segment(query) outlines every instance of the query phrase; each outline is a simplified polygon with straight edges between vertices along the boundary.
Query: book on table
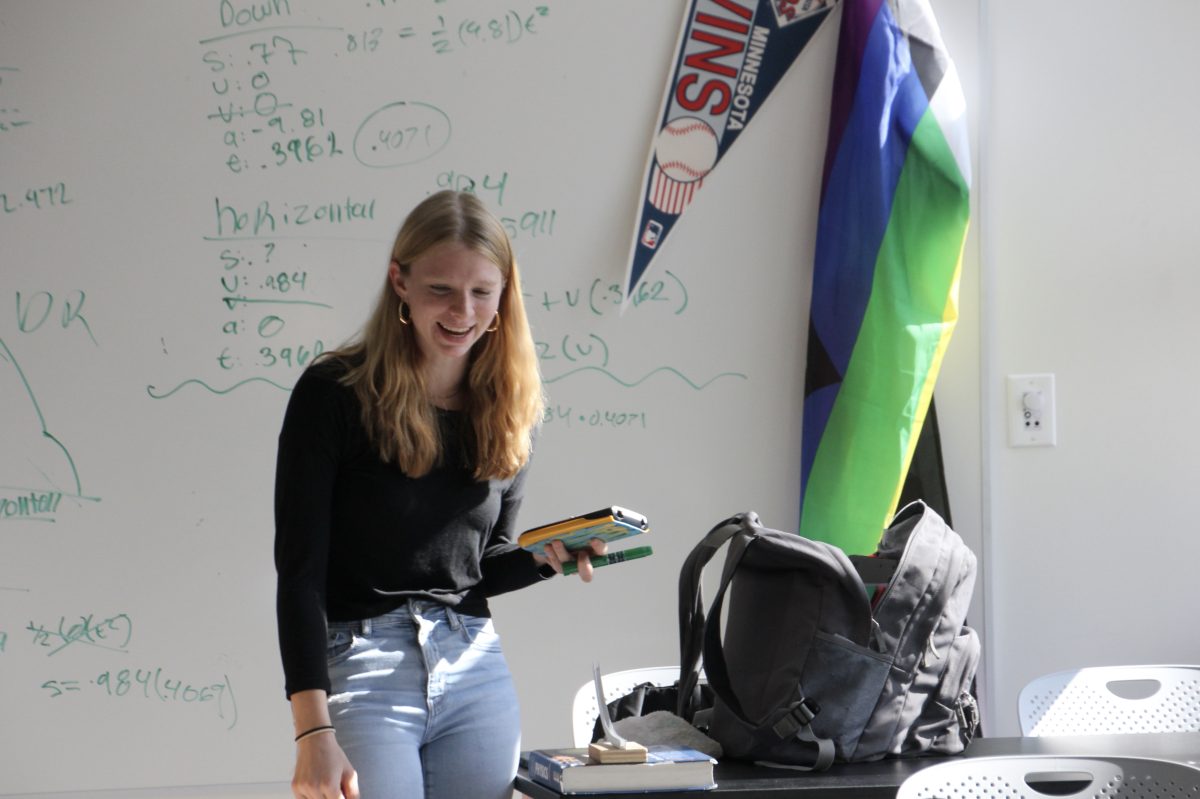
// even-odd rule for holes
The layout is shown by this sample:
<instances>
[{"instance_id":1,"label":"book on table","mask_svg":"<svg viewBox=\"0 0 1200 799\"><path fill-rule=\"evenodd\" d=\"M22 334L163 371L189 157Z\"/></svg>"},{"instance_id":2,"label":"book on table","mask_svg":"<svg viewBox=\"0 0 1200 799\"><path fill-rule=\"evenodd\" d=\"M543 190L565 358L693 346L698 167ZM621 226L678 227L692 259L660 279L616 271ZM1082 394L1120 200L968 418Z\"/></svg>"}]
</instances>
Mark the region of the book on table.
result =
<instances>
[{"instance_id":1,"label":"book on table","mask_svg":"<svg viewBox=\"0 0 1200 799\"><path fill-rule=\"evenodd\" d=\"M589 759L586 748L571 748L532 750L528 756L528 773L531 779L565 794L608 792L632 792L666 790L705 790L717 787L713 775L714 758L694 749L653 745L648 747L646 763L600 764Z\"/></svg>"}]
</instances>

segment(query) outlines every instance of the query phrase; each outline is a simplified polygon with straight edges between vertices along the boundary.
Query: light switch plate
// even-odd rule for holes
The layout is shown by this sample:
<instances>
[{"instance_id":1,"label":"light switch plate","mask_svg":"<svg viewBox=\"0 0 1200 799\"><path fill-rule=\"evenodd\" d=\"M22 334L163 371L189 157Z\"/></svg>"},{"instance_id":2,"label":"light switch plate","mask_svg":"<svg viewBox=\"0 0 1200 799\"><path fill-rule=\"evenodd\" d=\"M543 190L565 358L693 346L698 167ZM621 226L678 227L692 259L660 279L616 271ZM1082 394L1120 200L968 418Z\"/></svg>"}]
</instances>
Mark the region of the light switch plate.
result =
<instances>
[{"instance_id":1,"label":"light switch plate","mask_svg":"<svg viewBox=\"0 0 1200 799\"><path fill-rule=\"evenodd\" d=\"M1010 447L1056 446L1056 411L1055 382L1053 374L1025 374L1007 376L1007 406Z\"/></svg>"}]
</instances>

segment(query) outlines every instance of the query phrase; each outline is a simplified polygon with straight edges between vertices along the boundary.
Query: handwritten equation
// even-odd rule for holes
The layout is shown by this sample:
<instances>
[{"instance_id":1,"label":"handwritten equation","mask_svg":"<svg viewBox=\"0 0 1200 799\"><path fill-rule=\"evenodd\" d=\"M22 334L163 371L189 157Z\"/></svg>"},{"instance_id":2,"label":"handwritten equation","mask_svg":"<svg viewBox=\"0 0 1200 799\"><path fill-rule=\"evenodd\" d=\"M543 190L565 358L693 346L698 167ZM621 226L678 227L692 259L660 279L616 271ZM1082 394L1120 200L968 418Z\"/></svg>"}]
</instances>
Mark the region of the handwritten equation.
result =
<instances>
[{"instance_id":1,"label":"handwritten equation","mask_svg":"<svg viewBox=\"0 0 1200 799\"><path fill-rule=\"evenodd\" d=\"M586 310L595 316L605 316L619 311L625 300L625 291L621 285L597 277L585 288L574 288L555 291L527 292L523 295L527 303L546 311L568 311L574 309ZM678 276L669 270L664 270L664 279L642 280L628 296L632 308L657 306L676 316L683 314L688 306L689 298L686 286Z\"/></svg>"},{"instance_id":2,"label":"handwritten equation","mask_svg":"<svg viewBox=\"0 0 1200 799\"><path fill-rule=\"evenodd\" d=\"M330 63L359 59L369 70L375 58L399 58L414 42L425 41L432 52L443 57L469 48L510 46L539 34L551 8L545 4L525 4L493 14L454 16L446 4L437 0L425 5L389 2L367 5L379 14L379 22L360 29L325 23L327 15L311 18L295 12L287 0L238 4L221 0L214 33L199 40L201 61L207 73L213 106L205 113L205 122L216 126L224 146L222 163L232 173L304 168L345 159L349 151L365 167L390 168L424 161L442 150L451 140L453 125L447 113L424 98L397 98L377 108L360 121L334 119L324 106L298 100L300 88L287 89L288 77L301 70L327 68Z\"/></svg>"},{"instance_id":3,"label":"handwritten equation","mask_svg":"<svg viewBox=\"0 0 1200 799\"><path fill-rule=\"evenodd\" d=\"M217 128L225 149L223 163L230 173L239 174L255 168L261 170L309 165L346 155L338 140L338 133L327 124L323 107L302 106L289 96L281 97L275 85L279 71L299 67L309 52L273 27L260 35L246 29L236 40L222 37L202 41L201 61L207 71L213 104L205 115L205 121ZM208 46L216 42L222 43L219 47Z\"/></svg>"},{"instance_id":4,"label":"handwritten equation","mask_svg":"<svg viewBox=\"0 0 1200 799\"><path fill-rule=\"evenodd\" d=\"M213 254L220 314L215 323L221 340L212 356L220 374L251 370L259 374L302 369L328 348L324 339L307 334L292 334L288 326L302 311L321 313L333 310L333 305L321 297L322 283L316 269L297 267L296 252L307 248L307 241L344 232L354 237L354 229L376 220L377 199L347 196L343 199L310 201L264 199L250 204L229 202L220 197L214 198L212 219L204 241L222 245ZM147 393L156 398L171 396L180 386L160 390L150 386ZM305 331L311 328L315 320L311 315L301 318ZM292 257L280 254L280 247L291 249Z\"/></svg>"},{"instance_id":5,"label":"handwritten equation","mask_svg":"<svg viewBox=\"0 0 1200 799\"><path fill-rule=\"evenodd\" d=\"M128 614L120 613L101 620L96 619L93 613L68 622L66 617L60 617L58 621L48 626L30 621L26 628L32 635L32 645L48 650L46 656L53 656L76 643L126 653L126 647L132 637L132 622Z\"/></svg>"},{"instance_id":6,"label":"handwritten equation","mask_svg":"<svg viewBox=\"0 0 1200 799\"><path fill-rule=\"evenodd\" d=\"M83 675L72 673L70 667L57 667L58 673L51 678L42 680L38 687L46 700L64 700L89 693L98 694L117 700L148 700L159 706L208 705L228 731L238 723L238 708L231 681L227 674L221 674L219 679L200 680L186 679L172 672L167 666L139 667L116 666ZM48 658L58 658L62 653L81 648L97 649L124 656L129 655L134 633L134 622L128 613L121 612L109 615L86 614L71 618L63 616L52 622L30 621L25 626L29 647ZM9 637L7 631L0 631L0 655L5 653Z\"/></svg>"},{"instance_id":7,"label":"handwritten equation","mask_svg":"<svg viewBox=\"0 0 1200 799\"><path fill-rule=\"evenodd\" d=\"M193 682L169 676L162 667L105 670L96 676L84 679L60 678L46 680L40 686L47 698L56 699L90 691L101 692L108 697L152 700L162 703L187 705L211 703L218 719L224 721L226 730L232 730L238 720L237 704L228 675L222 674L220 680L213 682Z\"/></svg>"},{"instance_id":8,"label":"handwritten equation","mask_svg":"<svg viewBox=\"0 0 1200 799\"><path fill-rule=\"evenodd\" d=\"M335 308L324 296L336 282L327 264L314 262L311 250L325 241L368 241L365 232L379 217L379 199L349 195L338 199L267 198L235 201L219 195L212 199L210 222L202 238L210 246L219 312L212 329L220 335L211 357L220 377L190 377L170 385L149 384L146 392L155 399L167 399L186 387L201 388L219 396L246 385L267 384L287 391L290 374L305 367L330 346L324 336L291 331L323 329ZM501 207L499 218L513 241L554 236L558 213L554 208L511 211ZM436 175L431 191L453 185L463 191L490 192L495 207L503 205L511 177L507 171L484 174L478 178L448 169Z\"/></svg>"},{"instance_id":9,"label":"handwritten equation","mask_svg":"<svg viewBox=\"0 0 1200 799\"><path fill-rule=\"evenodd\" d=\"M551 14L548 2L515 4L496 13L477 15L453 15L446 0L428 0L422 4L407 0L368 0L366 7L378 16L380 24L367 26L360 30L339 26L307 26L337 32L341 41L339 52L366 56L386 51L391 47L424 43L436 53L442 55L453 53L457 49L489 44L512 45L541 33L543 21ZM203 41L210 42L250 32L269 24L274 28L297 22L303 15L294 14L289 0L253 0L239 3L232 0L219 0L218 21L221 32Z\"/></svg>"},{"instance_id":10,"label":"handwritten equation","mask_svg":"<svg viewBox=\"0 0 1200 799\"><path fill-rule=\"evenodd\" d=\"M644 410L628 409L619 410L595 408L581 408L573 405L555 404L548 404L543 413L543 424L554 425L617 429L633 429L644 430L648 428L647 414Z\"/></svg>"}]
</instances>

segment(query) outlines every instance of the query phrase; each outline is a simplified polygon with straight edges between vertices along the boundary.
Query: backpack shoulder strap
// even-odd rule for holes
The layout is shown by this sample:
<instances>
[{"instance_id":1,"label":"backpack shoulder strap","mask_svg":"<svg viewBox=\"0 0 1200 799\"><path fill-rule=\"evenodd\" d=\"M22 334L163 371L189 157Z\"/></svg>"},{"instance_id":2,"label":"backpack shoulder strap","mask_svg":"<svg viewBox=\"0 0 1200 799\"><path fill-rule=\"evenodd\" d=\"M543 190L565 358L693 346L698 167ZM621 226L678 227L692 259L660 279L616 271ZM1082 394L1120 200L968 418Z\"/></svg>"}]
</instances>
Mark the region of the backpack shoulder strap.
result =
<instances>
[{"instance_id":1,"label":"backpack shoulder strap","mask_svg":"<svg viewBox=\"0 0 1200 799\"><path fill-rule=\"evenodd\" d=\"M677 707L677 715L691 722L695 711L693 698L698 684L700 663L705 625L705 614L701 583L701 577L705 567L715 554L728 540L744 530L747 523L758 524L758 516L751 511L730 517L714 526L692 549L681 568L679 587L680 679Z\"/></svg>"}]
</instances>

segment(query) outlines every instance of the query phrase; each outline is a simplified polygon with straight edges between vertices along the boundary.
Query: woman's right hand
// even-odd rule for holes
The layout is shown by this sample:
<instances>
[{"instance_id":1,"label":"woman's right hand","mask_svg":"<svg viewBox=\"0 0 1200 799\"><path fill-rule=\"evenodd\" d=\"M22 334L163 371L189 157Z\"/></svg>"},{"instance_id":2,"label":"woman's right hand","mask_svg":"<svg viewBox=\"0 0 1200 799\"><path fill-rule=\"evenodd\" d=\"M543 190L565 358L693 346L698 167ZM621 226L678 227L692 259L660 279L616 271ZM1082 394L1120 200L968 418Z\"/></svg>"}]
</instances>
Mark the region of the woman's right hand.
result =
<instances>
[{"instance_id":1,"label":"woman's right hand","mask_svg":"<svg viewBox=\"0 0 1200 799\"><path fill-rule=\"evenodd\" d=\"M561 539L555 539L545 544L542 555L533 554L535 559L539 564L550 564L556 573L563 574L563 564L572 561L576 563L578 575L585 582L589 582L593 579L594 569L590 560L590 555L604 555L607 551L607 542L599 537L590 540L587 547L576 550L568 550Z\"/></svg>"},{"instance_id":2,"label":"woman's right hand","mask_svg":"<svg viewBox=\"0 0 1200 799\"><path fill-rule=\"evenodd\" d=\"M360 799L357 774L332 733L310 735L297 743L296 767L292 783L292 791L296 799Z\"/></svg>"}]
</instances>

